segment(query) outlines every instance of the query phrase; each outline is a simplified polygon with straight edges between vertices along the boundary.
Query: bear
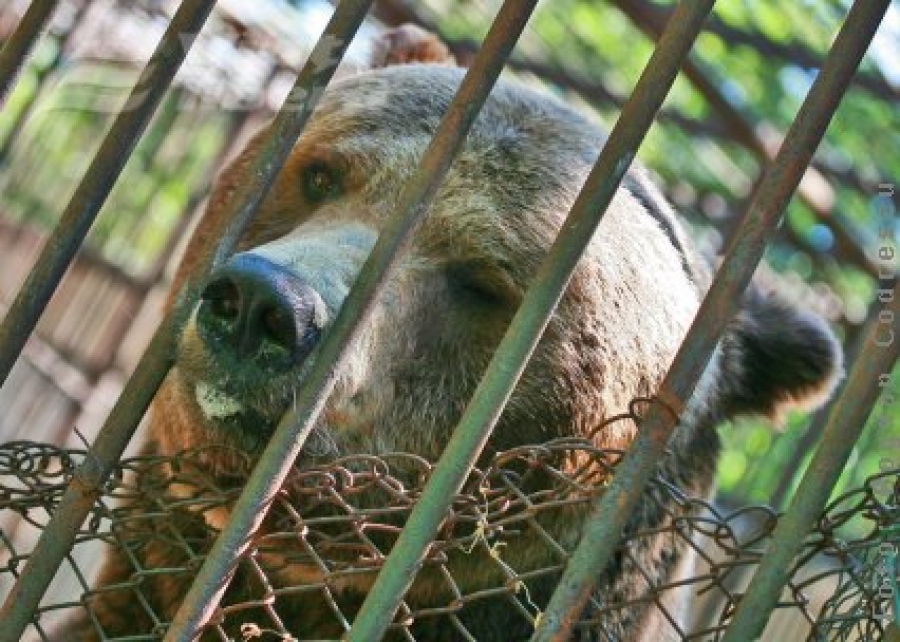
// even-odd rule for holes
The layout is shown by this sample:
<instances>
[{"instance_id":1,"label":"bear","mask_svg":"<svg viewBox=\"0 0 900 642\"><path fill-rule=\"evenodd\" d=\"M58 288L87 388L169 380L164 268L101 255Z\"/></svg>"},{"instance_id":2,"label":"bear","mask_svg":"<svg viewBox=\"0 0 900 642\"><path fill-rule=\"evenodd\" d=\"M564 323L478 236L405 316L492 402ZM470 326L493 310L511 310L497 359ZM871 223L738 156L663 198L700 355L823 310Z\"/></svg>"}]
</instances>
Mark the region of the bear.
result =
<instances>
[{"instance_id":1,"label":"bear","mask_svg":"<svg viewBox=\"0 0 900 642\"><path fill-rule=\"evenodd\" d=\"M439 60L426 63L396 55L405 64L373 69L332 83L232 256L212 274L179 340L176 361L151 408L145 453L166 458L184 456L219 488L239 489L279 419L291 406L322 341L462 79L464 71ZM301 473L345 456L408 453L436 462L603 145L604 133L587 118L546 93L503 79L494 88L344 366L295 467ZM698 256L676 213L642 167L634 163L614 197L488 443L480 463L518 447L564 439L585 439L599 448L625 452L635 435L634 423L610 422L636 399L653 397L691 323L710 280L707 261ZM823 319L752 291L745 296L677 427L658 472L689 495L707 497L712 492L719 441L715 426L740 414L778 417L788 408L813 408L826 400L841 372L840 348ZM673 498L648 486L625 532L659 532L624 544L600 576L577 639L618 642L679 640L677 627L656 613L648 596L651 586L672 581L690 565L689 546L665 533L673 518ZM150 536L145 544L109 555L90 601L91 615L72 625L60 639L92 640L157 633L172 617L192 580L182 548ZM415 618L396 639L509 641L530 639L534 625L502 598L471 600L454 612L454 626L441 617ZM254 179L247 173L259 136L221 175L173 282L176 293L218 241L209 232L224 215L235 186ZM284 629L297 639L339 638L346 628L323 598L300 592L279 598L277 612ZM447 563L460 591L473 593L505 582L473 548L452 553ZM228 518L225 505L209 509L180 508L165 519L180 520L181 541L202 542ZM275 552L258 556L270 582L284 587L318 580L322 573L309 563L287 563ZM522 572L547 566L550 555L533 536L505 541L504 561ZM423 570L405 600L412 607L439 608L453 600L437 575ZM332 585L334 599L350 622L372 583L372 576L350 576ZM586 516L583 504L542 525L570 550ZM261 594L252 568L240 567L231 581L225 604ZM528 601L539 609L547 604L558 575L527 580ZM137 538L170 526L152 514L132 521ZM181 572L151 574L131 583L134 569L182 568ZM220 623L228 636L250 635L254 630ZM148 486L166 485L158 471L141 480ZM603 605L628 602L631 607L604 612ZM262 529L277 530L278 509ZM164 492L177 498L182 491L174 484ZM201 639L221 639L208 630Z\"/></svg>"}]
</instances>

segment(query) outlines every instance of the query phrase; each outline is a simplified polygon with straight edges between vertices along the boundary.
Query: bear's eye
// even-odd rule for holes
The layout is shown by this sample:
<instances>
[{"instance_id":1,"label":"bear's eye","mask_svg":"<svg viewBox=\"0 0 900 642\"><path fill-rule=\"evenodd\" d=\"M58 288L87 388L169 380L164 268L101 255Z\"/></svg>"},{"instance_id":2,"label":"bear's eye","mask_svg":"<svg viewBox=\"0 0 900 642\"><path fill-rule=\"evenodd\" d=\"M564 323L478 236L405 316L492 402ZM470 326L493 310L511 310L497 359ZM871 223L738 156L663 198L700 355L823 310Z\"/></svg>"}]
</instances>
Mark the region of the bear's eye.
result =
<instances>
[{"instance_id":1,"label":"bear's eye","mask_svg":"<svg viewBox=\"0 0 900 642\"><path fill-rule=\"evenodd\" d=\"M476 303L488 305L501 305L509 302L510 297L505 284L482 265L452 265L447 267L446 274L449 286L454 293Z\"/></svg>"},{"instance_id":2,"label":"bear's eye","mask_svg":"<svg viewBox=\"0 0 900 642\"><path fill-rule=\"evenodd\" d=\"M322 162L313 162L304 169L302 175L302 186L304 197L309 203L315 205L338 196L341 189L339 174L336 170Z\"/></svg>"}]
</instances>

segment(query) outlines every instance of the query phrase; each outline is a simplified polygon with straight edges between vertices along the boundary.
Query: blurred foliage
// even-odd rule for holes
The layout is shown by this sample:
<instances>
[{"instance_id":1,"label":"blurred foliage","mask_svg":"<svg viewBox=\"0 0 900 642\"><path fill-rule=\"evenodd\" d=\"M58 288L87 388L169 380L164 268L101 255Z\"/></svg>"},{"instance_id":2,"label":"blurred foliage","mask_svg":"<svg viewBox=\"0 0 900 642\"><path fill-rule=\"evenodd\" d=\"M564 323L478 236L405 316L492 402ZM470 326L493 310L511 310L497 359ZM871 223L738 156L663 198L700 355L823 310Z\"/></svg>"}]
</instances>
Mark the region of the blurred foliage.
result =
<instances>
[{"instance_id":1,"label":"blurred foliage","mask_svg":"<svg viewBox=\"0 0 900 642\"><path fill-rule=\"evenodd\" d=\"M885 79L883 57L873 56L864 61L861 78L850 88L814 161L821 180L813 192L825 210L817 212L797 197L789 205L785 224L766 255L786 295L827 315L841 335L852 336L872 305L876 285L871 268L879 243L896 244L900 225L894 211L876 217L873 207L878 182L894 183L900 174L900 90ZM52 38L43 40L0 115L0 154L3 215L49 227L56 221L135 77L135 70L108 63L76 62L61 66L41 88L37 79L54 64L58 53ZM717 3L709 28L698 40L690 61L765 147L788 129L846 12L847 0L731 0ZM211 166L224 143L229 114L221 109L205 107L181 89L173 89L125 169L91 233L87 246L131 275L147 275L163 255L190 202L205 190ZM667 12L675 2L648 0L547 0L540 4L515 52L512 67L521 78L543 83L553 92L610 126L653 51L653 42L622 7ZM718 250L744 206L762 167L759 151L750 148L729 119L682 74L640 153L706 246ZM781 432L758 420L722 427L725 450L720 467L720 490L738 501L768 501L779 487L791 489L809 458L805 437L809 420L792 415ZM457 52L471 52L486 32L499 0L382 0L400 14L438 30ZM882 404L856 448L839 490L876 471L885 451L900 459L900 416L896 405ZM900 19L878 37L897 45ZM36 105L24 127L16 131L19 115ZM847 242L860 251L848 255Z\"/></svg>"}]
</instances>

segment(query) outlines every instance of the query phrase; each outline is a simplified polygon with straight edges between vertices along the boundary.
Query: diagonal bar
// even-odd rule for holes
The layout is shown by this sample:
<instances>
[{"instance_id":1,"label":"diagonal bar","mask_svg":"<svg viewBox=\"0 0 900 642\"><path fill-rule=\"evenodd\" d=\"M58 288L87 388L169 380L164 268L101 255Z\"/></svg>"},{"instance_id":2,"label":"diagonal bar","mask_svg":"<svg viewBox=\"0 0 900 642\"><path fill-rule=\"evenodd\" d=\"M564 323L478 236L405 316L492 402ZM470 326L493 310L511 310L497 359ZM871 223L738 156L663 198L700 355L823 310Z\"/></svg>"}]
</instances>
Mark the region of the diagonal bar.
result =
<instances>
[{"instance_id":1,"label":"diagonal bar","mask_svg":"<svg viewBox=\"0 0 900 642\"><path fill-rule=\"evenodd\" d=\"M336 373L372 309L374 301L388 280L391 269L423 216L498 76L511 50L538 0L507 0L501 9L425 153L418 170L400 194L393 214L378 240L325 339L308 378L298 396L295 409L281 420L231 513L228 523L213 547L174 620L165 640L169 642L190 642L217 607L251 535L264 519L271 502L281 487L334 386Z\"/></svg>"},{"instance_id":2,"label":"diagonal bar","mask_svg":"<svg viewBox=\"0 0 900 642\"><path fill-rule=\"evenodd\" d=\"M592 237L647 131L676 77L681 63L688 53L715 1L701 0L680 3L663 39L651 58L567 218L489 365L451 439L359 613L347 639L358 642L380 639L389 625L403 597L421 566L427 550L449 509L452 498L459 490L485 444L559 301L584 250Z\"/></svg>"},{"instance_id":3,"label":"diagonal bar","mask_svg":"<svg viewBox=\"0 0 900 642\"><path fill-rule=\"evenodd\" d=\"M26 11L15 31L6 42L0 52L0 105L2 105L18 71L59 2L59 0L33 0Z\"/></svg>"},{"instance_id":4,"label":"diagonal bar","mask_svg":"<svg viewBox=\"0 0 900 642\"><path fill-rule=\"evenodd\" d=\"M900 282L896 278L889 305L871 314L863 334L860 349L837 398L820 418L824 424L821 442L811 461L786 514L780 519L766 552L744 595L740 600L732 620L721 642L747 642L760 636L790 576L791 565L803 546L805 538L820 515L854 447L866 424L866 420L886 384L882 378L889 375L900 353Z\"/></svg>"},{"instance_id":5,"label":"diagonal bar","mask_svg":"<svg viewBox=\"0 0 900 642\"><path fill-rule=\"evenodd\" d=\"M763 253L767 240L780 222L782 213L800 180L891 0L858 0L853 6L820 72L790 129L777 156L765 172L739 228L733 237L723 262L690 330L658 392L660 402L651 405L634 443L618 468L612 483L593 506L581 540L569 561L563 576L532 639L543 642L567 640L589 598L594 582L613 555L622 531L659 459L675 425L675 420L669 408L680 412L706 367L724 328L735 312L740 294L746 287Z\"/></svg>"},{"instance_id":6,"label":"diagonal bar","mask_svg":"<svg viewBox=\"0 0 900 642\"><path fill-rule=\"evenodd\" d=\"M69 202L59 222L47 240L35 264L17 295L0 327L0 386L4 382L39 318L94 221L132 151L189 50L194 38L201 28L216 0L185 0L180 6L97 152L88 169Z\"/></svg>"},{"instance_id":7,"label":"diagonal bar","mask_svg":"<svg viewBox=\"0 0 900 642\"><path fill-rule=\"evenodd\" d=\"M103 483L120 458L134 431L169 369L177 338L199 294L200 287L212 267L230 253L296 141L344 53L373 0L345 0L339 6L300 74L288 98L264 137L248 171L257 180L237 187L230 203L231 211L217 221L217 228L210 230L211 237L222 239L216 249L203 259L203 266L179 292L173 311L158 328L100 432L83 464L76 470L72 481L0 612L0 642L17 642L36 607L73 542L76 533L99 494Z\"/></svg>"}]
</instances>

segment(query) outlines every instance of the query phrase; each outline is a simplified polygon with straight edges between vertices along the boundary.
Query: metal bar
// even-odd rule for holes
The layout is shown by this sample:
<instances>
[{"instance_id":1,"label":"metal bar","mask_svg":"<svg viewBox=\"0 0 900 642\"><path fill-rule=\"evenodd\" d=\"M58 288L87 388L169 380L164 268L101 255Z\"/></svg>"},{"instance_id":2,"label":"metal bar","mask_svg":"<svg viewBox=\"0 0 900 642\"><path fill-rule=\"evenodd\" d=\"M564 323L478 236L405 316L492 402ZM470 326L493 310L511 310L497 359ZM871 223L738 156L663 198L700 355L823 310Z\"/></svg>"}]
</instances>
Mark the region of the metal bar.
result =
<instances>
[{"instance_id":1,"label":"metal bar","mask_svg":"<svg viewBox=\"0 0 900 642\"><path fill-rule=\"evenodd\" d=\"M821 415L822 439L785 514L779 521L767 550L745 593L739 601L732 620L721 642L746 642L760 637L789 577L792 563L801 550L806 537L821 513L858 439L864 430L867 418L886 384L881 378L888 377L900 354L900 279L895 281L889 305L869 316L861 347L838 396L825 415ZM836 43L836 51L842 51Z\"/></svg>"},{"instance_id":2,"label":"metal bar","mask_svg":"<svg viewBox=\"0 0 900 642\"><path fill-rule=\"evenodd\" d=\"M370 314L375 300L388 280L390 271L423 216L489 93L537 0L510 0L504 4L422 158L419 169L401 193L394 211L323 342L310 374L298 396L295 409L281 420L230 515L228 522L206 559L166 636L166 642L189 642L216 609L250 537L265 517L269 506L282 485L334 386L335 377L352 343Z\"/></svg>"},{"instance_id":3,"label":"metal bar","mask_svg":"<svg viewBox=\"0 0 900 642\"><path fill-rule=\"evenodd\" d=\"M172 312L158 328L85 459L78 469L20 576L0 611L0 642L17 642L59 566L72 546L78 528L83 522L110 472L118 462L134 431L171 366L171 358L182 328L213 265L231 252L300 134L321 95L318 88L326 86L373 0L352 0L341 3L298 77L284 105L268 130L248 170L258 180L238 186L232 199L232 212L214 221L216 227L210 230L211 237L223 239L215 250L204 258L203 265L178 293Z\"/></svg>"},{"instance_id":4,"label":"metal bar","mask_svg":"<svg viewBox=\"0 0 900 642\"><path fill-rule=\"evenodd\" d=\"M12 36L8 39L0 52L0 106L4 103L8 92L19 69L32 48L44 27L58 4L59 0L33 0L26 11Z\"/></svg>"},{"instance_id":5,"label":"metal bar","mask_svg":"<svg viewBox=\"0 0 900 642\"><path fill-rule=\"evenodd\" d=\"M47 240L39 257L0 326L0 386L4 382L39 318L94 221L129 156L190 48L194 38L201 28L216 0L185 0L180 6L120 112L117 116L86 173L69 202L59 222Z\"/></svg>"},{"instance_id":6,"label":"metal bar","mask_svg":"<svg viewBox=\"0 0 900 642\"><path fill-rule=\"evenodd\" d=\"M637 437L619 466L611 484L593 506L581 540L569 561L563 576L532 639L543 642L568 639L588 599L595 581L615 550L626 522L635 509L643 489L653 472L685 403L705 368L724 328L735 312L739 296L746 287L763 253L767 240L780 222L782 213L813 154L888 5L891 0L859 0L852 8L824 64L773 162L767 169L737 232L733 237L723 262L689 332L657 393L658 401L650 405Z\"/></svg>"},{"instance_id":7,"label":"metal bar","mask_svg":"<svg viewBox=\"0 0 900 642\"><path fill-rule=\"evenodd\" d=\"M688 53L716 0L699 0L680 4L663 39L646 67L577 199L489 365L451 439L366 599L346 640L364 642L381 638L421 565L426 551L447 513L453 497L460 489L485 444L559 301L584 251L591 239L647 131L676 77L681 63Z\"/></svg>"}]
</instances>

